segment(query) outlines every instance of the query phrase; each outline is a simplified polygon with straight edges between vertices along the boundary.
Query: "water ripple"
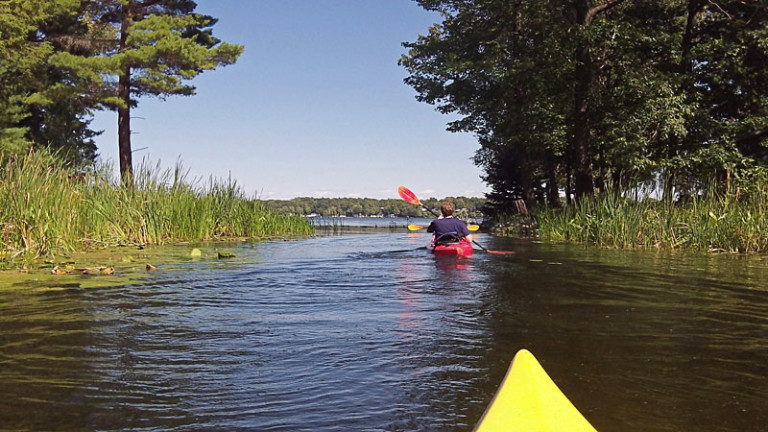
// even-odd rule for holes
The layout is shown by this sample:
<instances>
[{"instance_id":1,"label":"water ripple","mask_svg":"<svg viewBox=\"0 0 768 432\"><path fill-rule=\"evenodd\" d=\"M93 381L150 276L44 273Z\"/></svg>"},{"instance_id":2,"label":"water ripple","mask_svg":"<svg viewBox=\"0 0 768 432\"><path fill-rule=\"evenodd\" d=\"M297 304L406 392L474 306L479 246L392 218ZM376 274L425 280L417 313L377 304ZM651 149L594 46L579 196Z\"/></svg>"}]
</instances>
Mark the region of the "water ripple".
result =
<instances>
[{"instance_id":1,"label":"water ripple","mask_svg":"<svg viewBox=\"0 0 768 432\"><path fill-rule=\"evenodd\" d=\"M766 281L752 274L748 282L699 274L699 265L673 259L674 270L661 268L657 258L612 261L605 256L526 244L497 246L519 249L515 258L477 254L469 260L436 260L425 253L423 238L389 234L309 239L305 242L246 245L236 254L250 258L247 264L212 265L191 271L157 272L133 286L115 288L0 291L0 388L5 400L0 412L0 430L62 430L459 431L470 431L497 387L513 352L524 346L533 350L556 380L601 430L754 430L766 420Z\"/></svg>"}]
</instances>

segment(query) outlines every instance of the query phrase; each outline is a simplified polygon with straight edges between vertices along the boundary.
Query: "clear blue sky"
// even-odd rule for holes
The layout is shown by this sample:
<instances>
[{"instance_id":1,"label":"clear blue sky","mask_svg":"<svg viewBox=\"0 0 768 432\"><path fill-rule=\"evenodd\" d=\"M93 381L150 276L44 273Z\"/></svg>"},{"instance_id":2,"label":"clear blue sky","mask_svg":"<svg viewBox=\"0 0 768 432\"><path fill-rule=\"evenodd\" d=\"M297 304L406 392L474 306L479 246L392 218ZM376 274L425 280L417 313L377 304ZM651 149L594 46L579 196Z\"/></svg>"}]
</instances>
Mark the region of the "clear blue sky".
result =
<instances>
[{"instance_id":1,"label":"clear blue sky","mask_svg":"<svg viewBox=\"0 0 768 432\"><path fill-rule=\"evenodd\" d=\"M444 129L451 117L436 112L433 106L415 101L415 91L402 82L408 73L396 63L405 50L400 43L414 40L440 18L409 0L198 0L198 11L219 18L213 34L226 42L242 44L246 49L236 64L203 73L191 82L198 90L193 97L142 98L133 113L133 150L147 148L134 153L134 167L144 158L171 168L179 158L195 179L233 177L249 195L265 199L289 199L298 196L396 198L398 185L410 187L421 198L453 196L482 196L487 189L471 159L479 145L471 134L451 134ZM101 158L117 165L116 112L99 112L91 126L105 132L96 139Z\"/></svg>"}]
</instances>

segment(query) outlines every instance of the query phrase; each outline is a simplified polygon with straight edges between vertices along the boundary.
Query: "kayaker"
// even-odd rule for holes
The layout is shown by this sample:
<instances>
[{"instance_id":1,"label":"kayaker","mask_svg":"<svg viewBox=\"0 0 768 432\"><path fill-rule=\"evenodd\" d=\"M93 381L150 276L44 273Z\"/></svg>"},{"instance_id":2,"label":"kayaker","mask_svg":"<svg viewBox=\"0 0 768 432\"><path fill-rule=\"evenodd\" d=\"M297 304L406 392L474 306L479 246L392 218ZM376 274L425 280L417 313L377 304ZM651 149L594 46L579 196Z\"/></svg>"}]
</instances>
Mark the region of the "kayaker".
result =
<instances>
[{"instance_id":1,"label":"kayaker","mask_svg":"<svg viewBox=\"0 0 768 432\"><path fill-rule=\"evenodd\" d=\"M452 234L456 235L460 239L466 239L466 241L471 242L472 240L472 236L465 222L456 219L452 216L455 208L453 204L449 202L443 202L441 205L441 214L442 216L432 221L428 227L427 232L435 234L435 238L440 239L441 236Z\"/></svg>"}]
</instances>

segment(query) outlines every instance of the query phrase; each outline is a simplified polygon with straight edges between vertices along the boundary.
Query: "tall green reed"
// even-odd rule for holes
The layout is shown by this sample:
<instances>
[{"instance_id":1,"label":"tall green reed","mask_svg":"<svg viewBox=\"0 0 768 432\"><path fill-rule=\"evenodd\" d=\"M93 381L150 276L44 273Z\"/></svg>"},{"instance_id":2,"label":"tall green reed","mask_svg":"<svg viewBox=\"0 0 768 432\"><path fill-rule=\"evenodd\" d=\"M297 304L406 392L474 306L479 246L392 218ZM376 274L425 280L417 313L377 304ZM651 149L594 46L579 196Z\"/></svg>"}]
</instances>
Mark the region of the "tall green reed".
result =
<instances>
[{"instance_id":1,"label":"tall green reed","mask_svg":"<svg viewBox=\"0 0 768 432\"><path fill-rule=\"evenodd\" d=\"M212 178L203 186L187 179L187 173L179 163L174 169L161 169L159 162L153 166L143 161L137 169L133 187L124 187L108 173L112 171L110 166L93 167L76 173L64 166L55 156L45 152L36 152L9 160L0 172L0 259L22 258L29 259L92 246L163 244L176 241L239 237L244 238L262 238L291 235L307 235L313 233L313 228L305 219L276 213L266 208L258 199L246 197L244 191L231 179L223 180Z\"/></svg>"},{"instance_id":2,"label":"tall green reed","mask_svg":"<svg viewBox=\"0 0 768 432\"><path fill-rule=\"evenodd\" d=\"M755 186L749 194L738 193L738 189L719 194L713 190L684 202L677 203L649 198L637 200L620 193L609 191L592 199L583 199L565 209L541 209L536 214L541 238L548 240L595 244L600 247L619 248L649 247L662 248L685 248L699 250L758 253L768 252L768 189L763 183Z\"/></svg>"}]
</instances>

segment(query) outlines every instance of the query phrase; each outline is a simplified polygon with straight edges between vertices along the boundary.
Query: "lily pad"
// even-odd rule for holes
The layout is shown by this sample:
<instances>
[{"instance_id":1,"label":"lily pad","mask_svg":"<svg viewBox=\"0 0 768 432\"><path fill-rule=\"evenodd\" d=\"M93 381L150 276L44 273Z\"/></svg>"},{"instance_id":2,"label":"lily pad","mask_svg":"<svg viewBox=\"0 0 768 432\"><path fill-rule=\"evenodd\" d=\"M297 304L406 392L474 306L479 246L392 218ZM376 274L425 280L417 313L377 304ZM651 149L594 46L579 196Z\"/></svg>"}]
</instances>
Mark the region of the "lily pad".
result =
<instances>
[{"instance_id":1,"label":"lily pad","mask_svg":"<svg viewBox=\"0 0 768 432\"><path fill-rule=\"evenodd\" d=\"M92 267L83 269L81 273L88 275L110 275L114 274L115 269L111 266L107 267L108 266L101 266L99 267Z\"/></svg>"}]
</instances>

